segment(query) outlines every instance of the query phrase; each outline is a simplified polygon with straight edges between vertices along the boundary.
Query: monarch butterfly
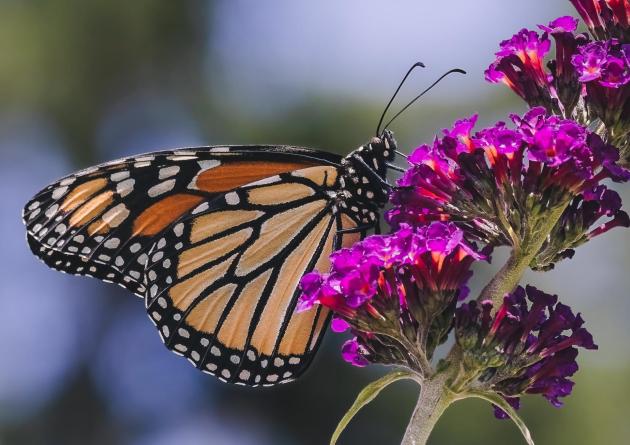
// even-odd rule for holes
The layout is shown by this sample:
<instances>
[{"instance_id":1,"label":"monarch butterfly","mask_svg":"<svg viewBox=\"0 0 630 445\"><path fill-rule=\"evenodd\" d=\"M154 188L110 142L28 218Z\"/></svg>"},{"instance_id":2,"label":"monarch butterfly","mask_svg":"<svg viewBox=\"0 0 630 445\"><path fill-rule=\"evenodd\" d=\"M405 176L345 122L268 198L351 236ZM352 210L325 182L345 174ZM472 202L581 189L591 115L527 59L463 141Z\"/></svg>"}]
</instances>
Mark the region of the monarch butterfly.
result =
<instances>
[{"instance_id":1,"label":"monarch butterfly","mask_svg":"<svg viewBox=\"0 0 630 445\"><path fill-rule=\"evenodd\" d=\"M308 367L320 343L331 314L321 306L300 314L294 311L299 295L298 284L302 275L314 269L324 272L329 268L328 254L359 239L371 230L378 231L379 211L387 201L391 187L386 177L396 153L396 143L390 130L378 131L376 137L346 156L291 146L216 146L157 152L113 161L74 173L46 187L27 203L22 212L30 250L48 266L66 273L91 276L120 285L143 298L149 316L166 346L201 370L227 382L252 386L281 384L297 378Z\"/></svg>"}]
</instances>

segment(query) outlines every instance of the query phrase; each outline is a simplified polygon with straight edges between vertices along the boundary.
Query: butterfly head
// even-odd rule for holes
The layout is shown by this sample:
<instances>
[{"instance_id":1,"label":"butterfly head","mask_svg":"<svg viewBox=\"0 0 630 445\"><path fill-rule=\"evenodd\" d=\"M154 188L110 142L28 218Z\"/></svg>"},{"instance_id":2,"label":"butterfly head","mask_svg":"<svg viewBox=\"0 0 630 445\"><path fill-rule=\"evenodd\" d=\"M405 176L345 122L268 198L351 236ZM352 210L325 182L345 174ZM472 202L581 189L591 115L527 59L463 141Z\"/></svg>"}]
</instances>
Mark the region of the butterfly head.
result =
<instances>
[{"instance_id":1,"label":"butterfly head","mask_svg":"<svg viewBox=\"0 0 630 445\"><path fill-rule=\"evenodd\" d=\"M396 157L396 142L391 131L385 129L379 137L374 137L367 143L349 154L342 162L345 171L343 185L344 189L359 201L376 209L384 206L388 199L391 186L387 181L387 174L390 162Z\"/></svg>"},{"instance_id":2,"label":"butterfly head","mask_svg":"<svg viewBox=\"0 0 630 445\"><path fill-rule=\"evenodd\" d=\"M355 158L355 162L360 159L359 163L364 164L362 169L369 168L383 180L387 179L386 178L388 168L387 164L393 161L396 155L396 151L397 145L392 132L389 130L384 130L380 136L374 137L366 144L360 147L347 157L349 159Z\"/></svg>"}]
</instances>

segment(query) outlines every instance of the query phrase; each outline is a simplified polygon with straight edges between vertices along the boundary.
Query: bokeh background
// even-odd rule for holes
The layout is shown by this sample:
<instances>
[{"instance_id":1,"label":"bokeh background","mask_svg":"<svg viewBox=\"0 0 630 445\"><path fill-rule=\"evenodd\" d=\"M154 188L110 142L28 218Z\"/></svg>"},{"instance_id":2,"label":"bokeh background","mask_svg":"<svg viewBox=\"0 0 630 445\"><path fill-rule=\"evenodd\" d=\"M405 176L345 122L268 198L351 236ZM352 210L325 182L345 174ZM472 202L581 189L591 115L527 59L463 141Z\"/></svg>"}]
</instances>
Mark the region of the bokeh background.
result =
<instances>
[{"instance_id":1,"label":"bokeh background","mask_svg":"<svg viewBox=\"0 0 630 445\"><path fill-rule=\"evenodd\" d=\"M370 138L382 109L404 71L418 59L429 67L415 74L403 90L399 106L446 70L458 66L470 74L450 77L392 125L403 151L412 149L457 118L479 112L485 124L525 109L507 89L485 84L482 70L492 61L498 42L525 26L531 27L572 11L568 1L453 0L445 2L406 0L394 2L358 0L181 1L125 0L5 0L0 2L0 387L0 444L213 444L324 444L360 388L386 371L378 368L359 370L343 363L338 353L342 335L329 334L310 372L298 382L274 389L256 390L228 386L198 372L163 347L139 300L115 286L52 272L28 253L19 214L22 204L47 183L78 168L129 154L182 146L233 143L278 143L310 146L345 153ZM539 444L626 444L630 435L630 322L630 237L619 229L579 249L575 258L547 274L529 274L526 280L558 294L584 315L601 349L582 354L575 393L559 411L538 397L525 398L522 412ZM344 444L396 444L400 439L418 391L412 384L399 383L359 414L340 441ZM522 444L513 425L495 420L487 403L471 400L455 405L440 422L430 443L435 445ZM476 278L479 287L496 266L481 267Z\"/></svg>"}]
</instances>

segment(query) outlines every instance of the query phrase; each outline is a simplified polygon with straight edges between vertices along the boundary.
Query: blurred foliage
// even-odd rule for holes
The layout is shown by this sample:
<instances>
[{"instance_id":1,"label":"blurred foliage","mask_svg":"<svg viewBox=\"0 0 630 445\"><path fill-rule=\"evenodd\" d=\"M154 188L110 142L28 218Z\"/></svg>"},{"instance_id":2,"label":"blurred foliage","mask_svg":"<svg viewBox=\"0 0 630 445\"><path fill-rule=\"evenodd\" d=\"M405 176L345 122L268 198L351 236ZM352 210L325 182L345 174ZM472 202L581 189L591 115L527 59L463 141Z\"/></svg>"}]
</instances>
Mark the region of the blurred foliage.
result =
<instances>
[{"instance_id":1,"label":"blurred foliage","mask_svg":"<svg viewBox=\"0 0 630 445\"><path fill-rule=\"evenodd\" d=\"M88 160L95 127L113 101L137 89L168 90L189 98L196 97L203 84L201 81L209 3L195 0L174 2L151 0L96 0L92 1L70 0L48 1L26 0L2 2L0 17L0 52L3 56L0 72L0 102L2 106L37 110L45 113L54 120L74 155L82 161Z\"/></svg>"},{"instance_id":2,"label":"blurred foliage","mask_svg":"<svg viewBox=\"0 0 630 445\"><path fill-rule=\"evenodd\" d=\"M313 146L344 153L368 140L374 129L383 104L319 94L308 95L278 113L245 112L232 104L212 81L214 61L209 46L214 2L139 0L48 1L26 0L4 0L0 5L0 116L23 112L40 114L51 120L76 166L86 166L96 158L96 131L115 103L141 90L175 98L188 110L203 138L212 143L276 143ZM199 416L250 431L264 430L259 443L317 445L327 442L337 423L363 386L383 373L380 369L358 370L343 363L339 356L340 335L328 335L312 370L297 383L272 389L255 390L224 385L207 376L200 390L206 396L207 406L199 413L193 406L185 416ZM99 337L85 342L92 349L55 400L29 418L0 424L0 444L95 444L132 443L149 430L169 427L167 418L160 425L124 423L118 420L96 389L89 370L98 354ZM523 415L540 444L582 445L627 443L630 432L627 416L630 368L587 367L578 374L575 395L568 399L566 407L558 411L539 398L525 398ZM497 95L473 104L466 102L438 103L427 100L402 116L394 126L401 147L409 148L431 139L433 134L460 117L480 112L487 123L521 107L509 94L497 90ZM401 437L418 393L413 383L400 382L385 390L381 396L354 419L338 443L342 444L395 444ZM431 443L435 445L516 444L521 440L512 424L495 420L488 404L472 399L455 405L440 422ZM118 299L133 298L118 289L92 282L89 298L101 300L105 314L97 335L105 335L111 318L132 305L139 317L145 317L141 301L120 305ZM31 366L3 357L1 366ZM0 217L14 219L18 209L10 209ZM215 436L209 435L202 443L215 444ZM32 188L42 187L38 178L32 178ZM22 295L30 299L45 298L41 295ZM12 408L0 405L0 412ZM165 380L179 378L176 373Z\"/></svg>"}]
</instances>

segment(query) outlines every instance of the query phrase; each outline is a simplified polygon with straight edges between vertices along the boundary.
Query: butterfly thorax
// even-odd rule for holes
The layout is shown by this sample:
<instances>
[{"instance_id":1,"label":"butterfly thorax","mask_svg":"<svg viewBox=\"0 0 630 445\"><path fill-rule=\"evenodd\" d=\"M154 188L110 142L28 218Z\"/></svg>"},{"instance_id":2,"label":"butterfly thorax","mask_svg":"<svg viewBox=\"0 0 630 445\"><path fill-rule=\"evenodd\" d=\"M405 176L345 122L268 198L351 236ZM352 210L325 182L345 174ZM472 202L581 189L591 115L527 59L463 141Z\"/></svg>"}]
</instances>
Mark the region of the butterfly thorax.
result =
<instances>
[{"instance_id":1,"label":"butterfly thorax","mask_svg":"<svg viewBox=\"0 0 630 445\"><path fill-rule=\"evenodd\" d=\"M344 196L348 200L354 200L364 208L370 210L367 215L361 215L361 219L369 218L369 222L373 222L373 215L387 203L391 187L387 182L387 163L392 161L395 156L396 142L392 133L386 129L380 137L374 137L371 141L348 154L342 161L343 172L340 181Z\"/></svg>"}]
</instances>

